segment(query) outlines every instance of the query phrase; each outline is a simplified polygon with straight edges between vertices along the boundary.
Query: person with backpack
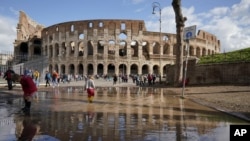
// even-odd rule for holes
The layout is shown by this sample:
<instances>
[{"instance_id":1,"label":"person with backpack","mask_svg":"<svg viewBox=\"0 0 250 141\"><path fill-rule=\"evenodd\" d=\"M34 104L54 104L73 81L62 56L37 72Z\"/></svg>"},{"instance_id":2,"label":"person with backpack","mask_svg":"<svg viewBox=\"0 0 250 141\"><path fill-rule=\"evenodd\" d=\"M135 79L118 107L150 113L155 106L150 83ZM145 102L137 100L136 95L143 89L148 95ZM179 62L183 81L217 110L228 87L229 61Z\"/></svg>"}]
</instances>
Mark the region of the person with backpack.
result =
<instances>
[{"instance_id":1,"label":"person with backpack","mask_svg":"<svg viewBox=\"0 0 250 141\"><path fill-rule=\"evenodd\" d=\"M53 89L56 85L59 86L58 79L59 75L55 69L52 74L52 81Z\"/></svg>"},{"instance_id":2,"label":"person with backpack","mask_svg":"<svg viewBox=\"0 0 250 141\"><path fill-rule=\"evenodd\" d=\"M8 90L12 90L13 86L12 87L13 79L12 81L13 76L15 73L10 66L7 71L5 73L3 77L7 82L8 86Z\"/></svg>"}]
</instances>

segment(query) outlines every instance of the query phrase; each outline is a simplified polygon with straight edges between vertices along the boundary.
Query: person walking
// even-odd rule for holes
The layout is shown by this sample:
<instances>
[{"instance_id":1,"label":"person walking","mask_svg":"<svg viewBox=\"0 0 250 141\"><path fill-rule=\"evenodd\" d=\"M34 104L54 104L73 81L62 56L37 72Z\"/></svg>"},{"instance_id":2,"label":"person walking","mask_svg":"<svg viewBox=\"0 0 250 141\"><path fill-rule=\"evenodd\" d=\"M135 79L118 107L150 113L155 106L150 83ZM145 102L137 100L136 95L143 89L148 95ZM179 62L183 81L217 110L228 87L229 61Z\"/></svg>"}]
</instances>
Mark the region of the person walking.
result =
<instances>
[{"instance_id":1,"label":"person walking","mask_svg":"<svg viewBox=\"0 0 250 141\"><path fill-rule=\"evenodd\" d=\"M13 80L12 79L14 74L16 73L11 69L13 68L9 67L7 71L5 73L3 77L7 82L8 88L8 90L12 90L13 88L13 84L12 86Z\"/></svg>"},{"instance_id":2,"label":"person walking","mask_svg":"<svg viewBox=\"0 0 250 141\"><path fill-rule=\"evenodd\" d=\"M32 97L35 93L37 90L37 89L36 85L33 80L30 76L24 76L26 75L20 76L20 75L18 76L16 81L19 82L20 82L23 92L23 97L25 105L25 106L26 107L22 108L22 111L27 115L29 115L30 114L30 110L31 106Z\"/></svg>"},{"instance_id":3,"label":"person walking","mask_svg":"<svg viewBox=\"0 0 250 141\"><path fill-rule=\"evenodd\" d=\"M38 70L36 68L35 71L33 73L33 78L35 83L38 88L39 85L39 80L40 74Z\"/></svg>"},{"instance_id":4,"label":"person walking","mask_svg":"<svg viewBox=\"0 0 250 141\"><path fill-rule=\"evenodd\" d=\"M47 85L50 86L51 77L51 73L50 75L49 71L46 71L45 78L46 82L45 87L47 87Z\"/></svg>"},{"instance_id":5,"label":"person walking","mask_svg":"<svg viewBox=\"0 0 250 141\"><path fill-rule=\"evenodd\" d=\"M95 84L93 78L94 80L93 76L89 76L89 78L86 83L85 86L85 90L87 90L88 98L89 103L92 103L93 101L93 100L95 93Z\"/></svg>"},{"instance_id":6,"label":"person walking","mask_svg":"<svg viewBox=\"0 0 250 141\"><path fill-rule=\"evenodd\" d=\"M118 78L116 74L113 76L113 84L114 86L117 82L117 80Z\"/></svg>"},{"instance_id":7,"label":"person walking","mask_svg":"<svg viewBox=\"0 0 250 141\"><path fill-rule=\"evenodd\" d=\"M55 69L54 72L52 74L52 81L53 89L56 85L59 86L58 79L59 76L57 72L56 71Z\"/></svg>"}]
</instances>

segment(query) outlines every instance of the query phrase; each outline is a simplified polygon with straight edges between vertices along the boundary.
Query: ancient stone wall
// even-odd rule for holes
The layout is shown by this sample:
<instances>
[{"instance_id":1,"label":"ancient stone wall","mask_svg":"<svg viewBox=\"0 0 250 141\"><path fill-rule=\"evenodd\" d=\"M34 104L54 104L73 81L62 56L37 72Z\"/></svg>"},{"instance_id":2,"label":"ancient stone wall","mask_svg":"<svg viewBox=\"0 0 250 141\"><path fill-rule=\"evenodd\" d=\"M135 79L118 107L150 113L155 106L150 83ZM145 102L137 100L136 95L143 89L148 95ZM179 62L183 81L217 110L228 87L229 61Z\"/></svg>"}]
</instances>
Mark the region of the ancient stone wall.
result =
<instances>
[{"instance_id":1,"label":"ancient stone wall","mask_svg":"<svg viewBox=\"0 0 250 141\"><path fill-rule=\"evenodd\" d=\"M250 84L250 62L246 62L228 63L213 64L201 65L197 65L194 60L188 62L187 75L188 80L189 78L189 85L213 85L220 84L218 85L225 84L236 84L234 85ZM172 77L174 74L174 66L172 66L168 68L167 77L168 75L168 83L172 83L174 78Z\"/></svg>"},{"instance_id":2,"label":"ancient stone wall","mask_svg":"<svg viewBox=\"0 0 250 141\"><path fill-rule=\"evenodd\" d=\"M126 75L133 74L145 74L152 73L163 76L166 72L166 67L171 64L175 64L176 46L176 35L171 33L163 33L147 31L145 25L144 21L140 20L120 19L106 19L86 20L58 23L42 29L34 27L35 23L22 12L20 12L20 19L18 25L18 29L22 27L18 35L19 36L23 34L28 35L35 35L27 41L18 37L18 39L15 43L15 54L20 54L24 50L28 53L27 61L34 58L34 56L44 56L48 58L48 64L47 69L50 71L56 70L60 73L73 74L95 74L93 75L100 74L100 75L107 74L122 74ZM205 55L220 53L220 46L219 42L215 36L204 31L199 31L197 37L197 38L190 40L190 55L199 57ZM26 30L28 25L32 29L37 29L35 30ZM33 34L37 32L41 34ZM42 42L40 44L38 39ZM41 35L40 39L38 35Z\"/></svg>"},{"instance_id":3,"label":"ancient stone wall","mask_svg":"<svg viewBox=\"0 0 250 141\"><path fill-rule=\"evenodd\" d=\"M146 31L144 21L138 20L85 20L83 21L76 21L57 24L46 28L42 31L44 55L48 56L50 61L50 70L56 70L62 73L83 74L143 74L152 73L162 75L165 73L165 69L168 64L175 64L175 55L176 41L175 34L163 33L160 36L159 32L154 32ZM216 40L210 47L206 39L198 38L191 41L192 48L192 55L196 55L200 56L214 53L218 53L219 49L216 49L211 46L218 45ZM200 50L206 50L197 53L196 48L200 48Z\"/></svg>"}]
</instances>

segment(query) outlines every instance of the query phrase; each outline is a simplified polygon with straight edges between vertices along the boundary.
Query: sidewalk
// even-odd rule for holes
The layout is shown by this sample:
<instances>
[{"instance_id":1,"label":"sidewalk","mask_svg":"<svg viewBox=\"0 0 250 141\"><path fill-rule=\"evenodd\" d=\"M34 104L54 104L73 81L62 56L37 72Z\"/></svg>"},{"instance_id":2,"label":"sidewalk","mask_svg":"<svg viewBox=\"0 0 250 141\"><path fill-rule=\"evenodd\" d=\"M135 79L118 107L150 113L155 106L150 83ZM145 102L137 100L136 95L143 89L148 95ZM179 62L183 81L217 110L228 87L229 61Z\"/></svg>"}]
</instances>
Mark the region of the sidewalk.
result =
<instances>
[{"instance_id":1,"label":"sidewalk","mask_svg":"<svg viewBox=\"0 0 250 141\"><path fill-rule=\"evenodd\" d=\"M137 85L131 81L133 80L129 79L128 82L122 82L116 81L118 82L114 85L112 80L107 80L100 78L98 79L94 79L94 80L96 87L132 87ZM64 83L60 82L59 85L60 86L83 86L85 85L85 81L84 80L80 80L78 81L72 81L69 83ZM6 86L7 88L7 81L1 78L0 81L0 87L4 87ZM45 86L45 82L42 82L38 85L42 87ZM14 83L12 84L20 87L20 84L18 83ZM50 83L52 87L52 83L50 81Z\"/></svg>"}]
</instances>

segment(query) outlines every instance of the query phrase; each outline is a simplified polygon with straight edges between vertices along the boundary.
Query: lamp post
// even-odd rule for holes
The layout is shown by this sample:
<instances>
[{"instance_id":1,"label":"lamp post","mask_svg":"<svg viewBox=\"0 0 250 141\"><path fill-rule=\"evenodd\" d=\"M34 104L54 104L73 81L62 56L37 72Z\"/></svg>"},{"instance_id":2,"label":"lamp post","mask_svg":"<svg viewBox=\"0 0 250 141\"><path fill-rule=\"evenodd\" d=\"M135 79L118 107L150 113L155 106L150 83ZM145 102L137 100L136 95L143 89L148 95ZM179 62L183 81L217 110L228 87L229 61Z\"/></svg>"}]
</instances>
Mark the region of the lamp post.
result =
<instances>
[{"instance_id":1,"label":"lamp post","mask_svg":"<svg viewBox=\"0 0 250 141\"><path fill-rule=\"evenodd\" d=\"M152 4L153 10L152 14L155 14L155 9L158 8L160 16L159 21L160 25L159 26L159 37L160 51L161 51L161 7L160 3L156 2L153 2ZM160 54L159 59L159 81L161 84L161 52L160 52L159 56Z\"/></svg>"}]
</instances>

